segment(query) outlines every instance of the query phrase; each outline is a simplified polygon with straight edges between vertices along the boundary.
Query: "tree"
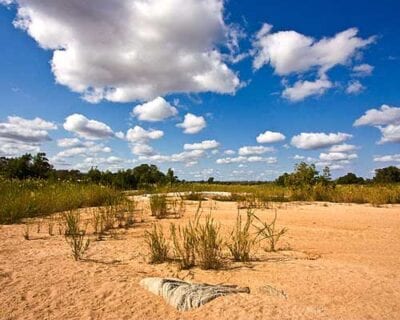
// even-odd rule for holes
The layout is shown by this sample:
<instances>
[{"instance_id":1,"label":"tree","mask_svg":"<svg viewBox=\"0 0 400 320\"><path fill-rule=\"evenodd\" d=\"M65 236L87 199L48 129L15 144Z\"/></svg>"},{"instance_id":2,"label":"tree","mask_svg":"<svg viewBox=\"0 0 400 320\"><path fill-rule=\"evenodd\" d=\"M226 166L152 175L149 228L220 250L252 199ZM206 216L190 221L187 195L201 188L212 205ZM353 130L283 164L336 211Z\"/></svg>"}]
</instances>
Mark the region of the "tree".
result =
<instances>
[{"instance_id":1,"label":"tree","mask_svg":"<svg viewBox=\"0 0 400 320\"><path fill-rule=\"evenodd\" d=\"M25 154L20 157L14 158L9 159L9 160L5 169L5 176L9 178L25 179L31 177L32 177L32 173L31 166L32 156L29 154Z\"/></svg>"},{"instance_id":2,"label":"tree","mask_svg":"<svg viewBox=\"0 0 400 320\"><path fill-rule=\"evenodd\" d=\"M166 175L166 182L171 185L175 183L176 181L177 183L177 178L174 174L174 171L170 168L169 168Z\"/></svg>"},{"instance_id":3,"label":"tree","mask_svg":"<svg viewBox=\"0 0 400 320\"><path fill-rule=\"evenodd\" d=\"M364 179L361 177L357 177L354 173L350 173L350 172L345 175L341 177L339 177L336 181L337 184L359 184L364 183Z\"/></svg>"},{"instance_id":4,"label":"tree","mask_svg":"<svg viewBox=\"0 0 400 320\"><path fill-rule=\"evenodd\" d=\"M209 177L207 181L208 184L210 184L214 183L214 177Z\"/></svg>"},{"instance_id":5,"label":"tree","mask_svg":"<svg viewBox=\"0 0 400 320\"><path fill-rule=\"evenodd\" d=\"M373 179L374 182L379 183L395 183L400 182L400 169L394 166L390 166L385 168L377 169L375 171L375 176Z\"/></svg>"},{"instance_id":6,"label":"tree","mask_svg":"<svg viewBox=\"0 0 400 320\"><path fill-rule=\"evenodd\" d=\"M307 187L315 185L318 180L318 175L319 173L316 169L314 164L307 165L309 164L305 163L305 161L295 165L295 171L291 174L289 175L288 180L287 182L289 186L296 187Z\"/></svg>"},{"instance_id":7,"label":"tree","mask_svg":"<svg viewBox=\"0 0 400 320\"><path fill-rule=\"evenodd\" d=\"M49 162L49 161L46 157L46 153L38 153L37 155L32 158L32 162L31 169L32 177L45 179L49 177L50 174L53 169L53 167Z\"/></svg>"}]
</instances>

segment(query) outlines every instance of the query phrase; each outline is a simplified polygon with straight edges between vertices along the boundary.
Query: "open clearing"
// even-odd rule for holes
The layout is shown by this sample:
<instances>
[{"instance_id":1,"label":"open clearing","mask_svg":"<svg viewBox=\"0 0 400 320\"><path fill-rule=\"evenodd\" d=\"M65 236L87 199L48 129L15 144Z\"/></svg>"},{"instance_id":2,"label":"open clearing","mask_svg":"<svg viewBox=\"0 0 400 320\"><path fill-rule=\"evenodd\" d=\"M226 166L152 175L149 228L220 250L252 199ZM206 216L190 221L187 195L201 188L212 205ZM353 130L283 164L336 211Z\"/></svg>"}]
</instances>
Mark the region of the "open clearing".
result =
<instances>
[{"instance_id":1,"label":"open clearing","mask_svg":"<svg viewBox=\"0 0 400 320\"><path fill-rule=\"evenodd\" d=\"M247 319L400 319L400 205L377 207L369 205L320 203L283 203L278 210L278 225L290 229L279 245L285 249L276 253L266 253L259 247L255 260L248 264L240 263L229 263L224 269L216 271L206 271L196 268L179 271L174 263L151 265L147 263L147 249L144 239L144 230L150 227L152 219L149 215L147 204L142 200L145 209L142 222L127 230L118 230L118 236L101 241L93 241L86 255L86 260L77 262L72 258L70 249L62 235L49 236L45 230L32 232L32 241L23 239L24 225L0 225L0 319ZM178 277L187 281L232 284L250 288L251 293L234 295L216 299L198 309L182 313L167 305L160 296L155 296L138 285L143 277ZM220 223L223 232L229 232L235 222L237 210L235 202L217 202L217 206L210 213ZM186 201L186 215L180 219L165 219L159 221L166 231L171 222L184 223L195 213L197 202ZM258 211L260 217L273 216L273 210ZM204 213L210 212L211 201L203 202Z\"/></svg>"}]
</instances>

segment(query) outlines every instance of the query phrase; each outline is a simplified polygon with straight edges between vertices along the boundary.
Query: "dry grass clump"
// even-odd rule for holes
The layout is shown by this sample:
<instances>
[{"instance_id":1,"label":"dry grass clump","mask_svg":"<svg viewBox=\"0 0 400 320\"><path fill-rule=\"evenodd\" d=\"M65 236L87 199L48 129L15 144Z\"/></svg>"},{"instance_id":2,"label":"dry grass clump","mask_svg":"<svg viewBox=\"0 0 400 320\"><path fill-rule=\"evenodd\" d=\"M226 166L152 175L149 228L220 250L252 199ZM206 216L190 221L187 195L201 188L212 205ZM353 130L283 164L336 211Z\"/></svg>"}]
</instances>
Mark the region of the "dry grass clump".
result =
<instances>
[{"instance_id":1,"label":"dry grass clump","mask_svg":"<svg viewBox=\"0 0 400 320\"><path fill-rule=\"evenodd\" d=\"M168 248L166 238L163 232L162 227L154 223L150 231L145 230L145 240L150 250L150 263L162 263L168 260Z\"/></svg>"},{"instance_id":2,"label":"dry grass clump","mask_svg":"<svg viewBox=\"0 0 400 320\"><path fill-rule=\"evenodd\" d=\"M250 231L251 226L254 218L254 213L250 210L247 211L246 220L243 226L242 217L238 208L236 223L233 229L230 234L230 241L226 244L232 256L234 261L247 262L250 260L250 256L255 240Z\"/></svg>"},{"instance_id":3,"label":"dry grass clump","mask_svg":"<svg viewBox=\"0 0 400 320\"><path fill-rule=\"evenodd\" d=\"M181 227L174 224L170 224L170 231L173 244L174 253L176 258L179 259L179 265L180 269L189 269L195 265L195 254L196 236L195 227L191 221L190 221L187 226Z\"/></svg>"},{"instance_id":4,"label":"dry grass clump","mask_svg":"<svg viewBox=\"0 0 400 320\"><path fill-rule=\"evenodd\" d=\"M166 217L167 215L167 199L165 195L159 195L155 194L155 195L150 196L150 205L151 215L156 217L157 219L161 219Z\"/></svg>"}]
</instances>

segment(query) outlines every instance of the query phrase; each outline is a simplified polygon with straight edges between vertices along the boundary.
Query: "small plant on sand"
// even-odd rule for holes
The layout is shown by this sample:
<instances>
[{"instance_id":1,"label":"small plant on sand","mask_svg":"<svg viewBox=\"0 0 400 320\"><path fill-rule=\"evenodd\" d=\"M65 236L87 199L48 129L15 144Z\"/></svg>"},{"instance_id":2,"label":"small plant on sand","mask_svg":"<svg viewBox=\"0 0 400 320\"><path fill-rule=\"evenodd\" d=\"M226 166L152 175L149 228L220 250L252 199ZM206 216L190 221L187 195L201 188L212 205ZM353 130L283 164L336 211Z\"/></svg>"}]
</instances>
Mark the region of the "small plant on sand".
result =
<instances>
[{"instance_id":1,"label":"small plant on sand","mask_svg":"<svg viewBox=\"0 0 400 320\"><path fill-rule=\"evenodd\" d=\"M73 256L76 261L80 260L89 247L90 241L86 235L86 230L80 230L80 216L79 212L71 210L64 215L64 219L66 227L65 228L65 238L67 242L71 248Z\"/></svg>"},{"instance_id":2,"label":"small plant on sand","mask_svg":"<svg viewBox=\"0 0 400 320\"><path fill-rule=\"evenodd\" d=\"M259 239L260 242L264 240L268 242L270 247L265 250L275 252L277 244L279 240L288 230L287 228L277 229L276 225L277 215L277 210L274 211L274 216L273 220L269 223L270 222L263 221L255 215L253 215L255 219L259 222L260 225L253 225L257 230L256 239Z\"/></svg>"},{"instance_id":3,"label":"small plant on sand","mask_svg":"<svg viewBox=\"0 0 400 320\"><path fill-rule=\"evenodd\" d=\"M253 220L254 214L249 208L247 211L247 215L245 223L243 225L241 213L238 208L236 223L233 230L231 231L230 236L231 241L227 245L230 252L232 256L234 261L247 262L250 260L250 255L255 239L251 236L250 232L250 228L252 224Z\"/></svg>"},{"instance_id":4,"label":"small plant on sand","mask_svg":"<svg viewBox=\"0 0 400 320\"><path fill-rule=\"evenodd\" d=\"M152 195L150 198L150 203L151 215L156 217L157 219L161 219L166 217L167 215L167 203L166 196L164 195Z\"/></svg>"},{"instance_id":5,"label":"small plant on sand","mask_svg":"<svg viewBox=\"0 0 400 320\"><path fill-rule=\"evenodd\" d=\"M48 233L50 236L54 236L54 228L55 222L53 218L50 218L48 221Z\"/></svg>"},{"instance_id":6,"label":"small plant on sand","mask_svg":"<svg viewBox=\"0 0 400 320\"><path fill-rule=\"evenodd\" d=\"M222 240L220 234L220 226L216 224L213 218L209 214L205 219L204 223L200 223L198 215L195 219L194 225L195 241L195 246L196 256L199 262L200 267L205 270L212 269L218 269L222 267Z\"/></svg>"},{"instance_id":7,"label":"small plant on sand","mask_svg":"<svg viewBox=\"0 0 400 320\"><path fill-rule=\"evenodd\" d=\"M178 226L177 228L175 224L171 224L170 229L171 236L174 248L175 255L179 260L179 265L181 269L189 269L195 265L195 252L196 238L195 229L192 222L190 220L188 225L183 227Z\"/></svg>"},{"instance_id":8,"label":"small plant on sand","mask_svg":"<svg viewBox=\"0 0 400 320\"><path fill-rule=\"evenodd\" d=\"M166 261L168 257L168 248L165 236L162 227L154 223L150 231L145 230L145 240L150 252L150 262L155 264L162 263Z\"/></svg>"}]
</instances>

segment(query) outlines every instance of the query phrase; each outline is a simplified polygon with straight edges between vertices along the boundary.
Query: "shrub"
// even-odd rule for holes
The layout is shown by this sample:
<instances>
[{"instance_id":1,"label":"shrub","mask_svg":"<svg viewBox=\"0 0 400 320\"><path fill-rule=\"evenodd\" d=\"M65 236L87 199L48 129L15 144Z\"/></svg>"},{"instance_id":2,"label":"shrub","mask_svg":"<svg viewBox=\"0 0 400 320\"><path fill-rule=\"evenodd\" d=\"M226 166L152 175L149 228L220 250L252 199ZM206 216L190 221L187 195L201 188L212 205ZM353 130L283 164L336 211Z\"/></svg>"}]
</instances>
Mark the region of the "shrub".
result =
<instances>
[{"instance_id":1,"label":"shrub","mask_svg":"<svg viewBox=\"0 0 400 320\"><path fill-rule=\"evenodd\" d=\"M250 233L250 228L252 224L253 218L254 213L250 210L247 211L246 223L242 224L242 218L239 210L238 210L236 222L234 229L230 233L231 242L227 244L234 261L246 262L250 260L250 255L252 248L254 244L254 240Z\"/></svg>"},{"instance_id":2,"label":"shrub","mask_svg":"<svg viewBox=\"0 0 400 320\"><path fill-rule=\"evenodd\" d=\"M158 224L153 224L153 228L149 231L145 230L145 240L148 247L150 251L150 263L162 263L166 261L168 257L168 248L166 240L161 226L156 225Z\"/></svg>"},{"instance_id":3,"label":"shrub","mask_svg":"<svg viewBox=\"0 0 400 320\"><path fill-rule=\"evenodd\" d=\"M151 215L156 217L157 219L161 219L166 217L167 215L167 205L166 196L164 195L152 195L150 198L150 203Z\"/></svg>"}]
</instances>

